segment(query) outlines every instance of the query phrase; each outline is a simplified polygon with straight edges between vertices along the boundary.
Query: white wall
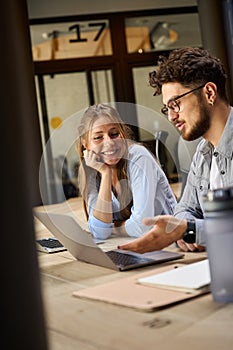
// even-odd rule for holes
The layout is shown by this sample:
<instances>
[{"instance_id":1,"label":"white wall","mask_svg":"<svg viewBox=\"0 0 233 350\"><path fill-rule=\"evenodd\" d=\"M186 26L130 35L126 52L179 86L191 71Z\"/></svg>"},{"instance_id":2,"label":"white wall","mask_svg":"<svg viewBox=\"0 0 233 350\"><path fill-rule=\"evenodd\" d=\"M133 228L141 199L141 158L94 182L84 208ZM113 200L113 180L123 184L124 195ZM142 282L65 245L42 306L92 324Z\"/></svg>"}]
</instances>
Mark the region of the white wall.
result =
<instances>
[{"instance_id":1,"label":"white wall","mask_svg":"<svg viewBox=\"0 0 233 350\"><path fill-rule=\"evenodd\" d=\"M29 19L35 18L52 17L60 16L77 15L100 13L113 12L126 11L139 10L180 7L185 6L193 6L197 5L197 0L129 0L27 0L28 5Z\"/></svg>"}]
</instances>

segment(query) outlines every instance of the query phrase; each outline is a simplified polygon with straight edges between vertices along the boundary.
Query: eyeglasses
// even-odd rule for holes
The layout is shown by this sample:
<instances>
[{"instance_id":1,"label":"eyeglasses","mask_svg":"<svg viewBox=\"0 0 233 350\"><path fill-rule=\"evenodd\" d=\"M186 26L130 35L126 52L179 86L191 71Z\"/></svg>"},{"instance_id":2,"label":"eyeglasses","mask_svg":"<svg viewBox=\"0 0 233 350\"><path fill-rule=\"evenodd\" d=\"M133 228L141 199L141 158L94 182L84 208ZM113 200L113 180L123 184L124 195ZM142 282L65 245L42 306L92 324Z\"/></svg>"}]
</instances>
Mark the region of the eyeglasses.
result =
<instances>
[{"instance_id":1,"label":"eyeglasses","mask_svg":"<svg viewBox=\"0 0 233 350\"><path fill-rule=\"evenodd\" d=\"M161 110L162 114L165 114L163 115L168 116L168 112L169 110L173 112L174 113L178 113L180 111L180 107L178 103L175 101L195 91L204 87L206 85L204 84L187 92L183 94L169 100L167 105L164 105L162 109Z\"/></svg>"}]
</instances>

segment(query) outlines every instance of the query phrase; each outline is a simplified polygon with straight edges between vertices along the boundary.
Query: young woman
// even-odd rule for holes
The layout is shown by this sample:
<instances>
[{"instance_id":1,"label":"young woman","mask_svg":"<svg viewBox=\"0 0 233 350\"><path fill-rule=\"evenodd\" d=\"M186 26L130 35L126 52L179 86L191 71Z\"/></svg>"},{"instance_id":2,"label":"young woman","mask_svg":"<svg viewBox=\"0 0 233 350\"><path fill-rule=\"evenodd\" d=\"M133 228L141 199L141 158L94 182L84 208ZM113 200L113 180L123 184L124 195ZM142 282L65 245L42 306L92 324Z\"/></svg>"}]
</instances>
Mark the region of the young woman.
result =
<instances>
[{"instance_id":1,"label":"young woman","mask_svg":"<svg viewBox=\"0 0 233 350\"><path fill-rule=\"evenodd\" d=\"M89 228L94 237L100 239L107 239L112 233L140 238L149 228L142 223L142 218L163 214L172 214L176 201L175 197L169 185L167 178L154 157L145 147L133 141L131 131L121 119L116 109L108 105L98 104L89 107L85 112L79 126L79 135L77 146L80 159L79 180L79 186L84 202L84 207L87 215Z\"/></svg>"}]
</instances>

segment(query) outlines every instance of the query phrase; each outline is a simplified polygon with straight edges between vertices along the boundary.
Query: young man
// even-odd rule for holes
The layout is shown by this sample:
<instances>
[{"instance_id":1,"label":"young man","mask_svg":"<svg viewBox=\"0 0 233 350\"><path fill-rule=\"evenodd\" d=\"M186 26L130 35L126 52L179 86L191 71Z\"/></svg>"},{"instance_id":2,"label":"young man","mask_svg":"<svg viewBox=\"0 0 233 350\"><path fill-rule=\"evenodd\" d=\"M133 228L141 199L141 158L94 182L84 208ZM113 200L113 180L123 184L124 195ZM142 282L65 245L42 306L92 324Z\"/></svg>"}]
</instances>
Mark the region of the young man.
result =
<instances>
[{"instance_id":1,"label":"young man","mask_svg":"<svg viewBox=\"0 0 233 350\"><path fill-rule=\"evenodd\" d=\"M176 205L174 216L167 215L144 219L144 223L148 225L154 225L152 229L138 239L130 243L118 247L142 253L162 249L176 241L180 248L185 251L205 250L204 215L202 197L210 189L233 186L233 109L227 100L225 87L226 75L221 61L203 49L195 48L185 48L175 50L171 53L168 59L161 57L159 61L157 70L149 74L150 84L155 90L154 96L162 93L164 106L161 111L180 132L184 140L192 140L203 137L198 146L192 162L185 189L180 202Z\"/></svg>"}]
</instances>

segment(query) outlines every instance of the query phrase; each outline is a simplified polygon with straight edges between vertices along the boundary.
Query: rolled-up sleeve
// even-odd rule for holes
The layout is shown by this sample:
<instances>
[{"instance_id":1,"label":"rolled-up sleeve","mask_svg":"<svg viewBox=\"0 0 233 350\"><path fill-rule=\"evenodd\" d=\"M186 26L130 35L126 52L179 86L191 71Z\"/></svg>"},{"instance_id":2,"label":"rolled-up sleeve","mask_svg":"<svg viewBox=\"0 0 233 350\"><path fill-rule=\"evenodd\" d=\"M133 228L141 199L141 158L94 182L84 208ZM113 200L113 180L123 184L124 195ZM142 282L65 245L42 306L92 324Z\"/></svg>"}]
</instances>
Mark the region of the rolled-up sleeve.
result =
<instances>
[{"instance_id":1,"label":"rolled-up sleeve","mask_svg":"<svg viewBox=\"0 0 233 350\"><path fill-rule=\"evenodd\" d=\"M185 188L182 197L177 205L176 205L174 214L177 218L189 220L190 219L194 219L196 224L196 242L197 244L205 246L206 242L205 238L204 225L204 216L202 204L202 195L208 191L209 180L208 177L209 168L208 164L204 160L202 155L199 151L194 154L193 159L188 176Z\"/></svg>"},{"instance_id":2,"label":"rolled-up sleeve","mask_svg":"<svg viewBox=\"0 0 233 350\"><path fill-rule=\"evenodd\" d=\"M89 229L92 234L94 238L99 239L106 239L110 237L112 233L112 229L114 225L113 223L105 223L99 220L92 215L89 216L88 225Z\"/></svg>"}]
</instances>

